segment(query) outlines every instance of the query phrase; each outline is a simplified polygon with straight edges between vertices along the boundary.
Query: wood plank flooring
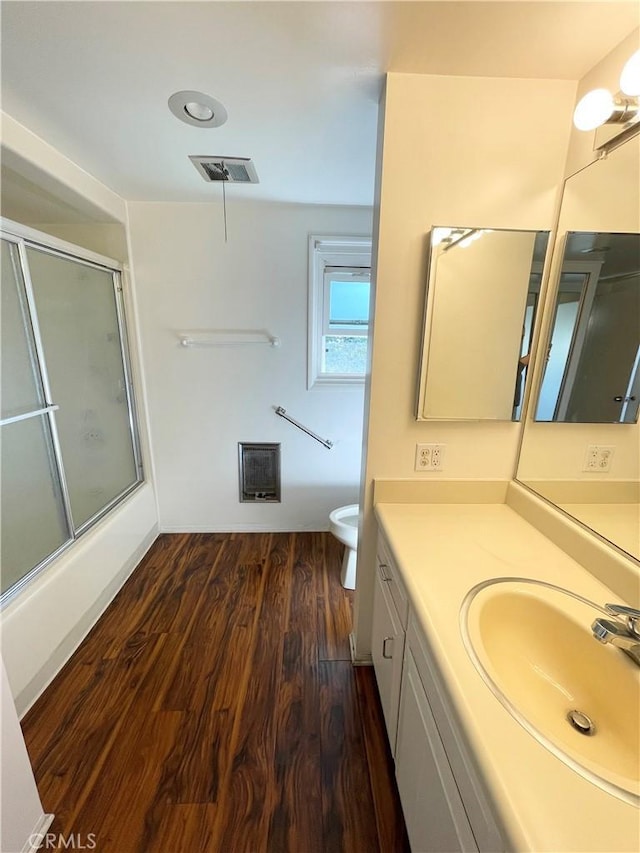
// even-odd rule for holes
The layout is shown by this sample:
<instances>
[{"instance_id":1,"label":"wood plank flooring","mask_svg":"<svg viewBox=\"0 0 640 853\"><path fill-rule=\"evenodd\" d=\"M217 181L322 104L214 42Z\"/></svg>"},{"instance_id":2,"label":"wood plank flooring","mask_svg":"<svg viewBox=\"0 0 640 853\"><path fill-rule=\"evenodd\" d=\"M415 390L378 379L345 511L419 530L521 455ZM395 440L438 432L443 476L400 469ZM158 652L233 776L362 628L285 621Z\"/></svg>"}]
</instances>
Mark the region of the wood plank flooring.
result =
<instances>
[{"instance_id":1,"label":"wood plank flooring","mask_svg":"<svg viewBox=\"0 0 640 853\"><path fill-rule=\"evenodd\" d=\"M350 663L351 595L339 583L342 546L328 533L266 534L162 534L77 652L21 723L45 810L57 815L50 831L86 844L91 832L97 853L403 853L409 849L396 790L373 670Z\"/></svg>"}]
</instances>

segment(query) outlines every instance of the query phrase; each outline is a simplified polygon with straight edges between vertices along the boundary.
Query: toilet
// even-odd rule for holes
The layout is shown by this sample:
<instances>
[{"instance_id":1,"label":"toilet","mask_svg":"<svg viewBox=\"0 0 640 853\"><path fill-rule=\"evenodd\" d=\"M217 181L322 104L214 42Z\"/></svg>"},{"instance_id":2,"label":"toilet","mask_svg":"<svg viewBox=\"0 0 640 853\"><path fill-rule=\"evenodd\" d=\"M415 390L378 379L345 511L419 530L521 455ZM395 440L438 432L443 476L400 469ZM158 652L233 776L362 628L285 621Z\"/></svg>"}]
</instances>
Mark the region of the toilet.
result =
<instances>
[{"instance_id":1,"label":"toilet","mask_svg":"<svg viewBox=\"0 0 640 853\"><path fill-rule=\"evenodd\" d=\"M356 563L358 532L359 504L353 504L337 508L330 513L329 519L331 532L345 547L341 576L341 584L347 589L355 589L356 571Z\"/></svg>"}]
</instances>

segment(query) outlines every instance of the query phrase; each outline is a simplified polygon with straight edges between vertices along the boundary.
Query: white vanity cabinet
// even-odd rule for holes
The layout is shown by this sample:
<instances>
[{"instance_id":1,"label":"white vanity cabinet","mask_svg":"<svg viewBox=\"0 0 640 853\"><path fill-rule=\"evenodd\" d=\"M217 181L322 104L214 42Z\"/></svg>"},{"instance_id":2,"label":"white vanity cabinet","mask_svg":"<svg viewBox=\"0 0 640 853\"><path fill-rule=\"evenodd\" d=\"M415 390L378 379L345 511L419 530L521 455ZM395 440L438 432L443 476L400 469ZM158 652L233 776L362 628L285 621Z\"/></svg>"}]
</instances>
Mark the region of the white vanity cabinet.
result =
<instances>
[{"instance_id":1,"label":"white vanity cabinet","mask_svg":"<svg viewBox=\"0 0 640 853\"><path fill-rule=\"evenodd\" d=\"M397 724L408 609L407 596L397 571L384 540L380 537L378 541L375 590L374 595L372 638L372 657L391 750L395 754Z\"/></svg>"},{"instance_id":2,"label":"white vanity cabinet","mask_svg":"<svg viewBox=\"0 0 640 853\"><path fill-rule=\"evenodd\" d=\"M408 834L413 853L495 853L506 849L467 746L457 725L442 688L425 638L410 607L406 638L395 755L396 777Z\"/></svg>"},{"instance_id":3,"label":"white vanity cabinet","mask_svg":"<svg viewBox=\"0 0 640 853\"><path fill-rule=\"evenodd\" d=\"M412 853L494 853L506 849L467 746L455 719L424 634L384 537L380 533L378 542L372 642L372 652L377 681L391 748L395 761L396 778Z\"/></svg>"},{"instance_id":4,"label":"white vanity cabinet","mask_svg":"<svg viewBox=\"0 0 640 853\"><path fill-rule=\"evenodd\" d=\"M407 648L406 653L399 714L396 754L396 778L411 847L414 853L428 853L474 851L478 849L452 772L411 650Z\"/></svg>"},{"instance_id":5,"label":"white vanity cabinet","mask_svg":"<svg viewBox=\"0 0 640 853\"><path fill-rule=\"evenodd\" d=\"M498 581L513 577L541 587L527 589L522 618L504 619L502 640L518 667L526 613L538 619L534 592L561 616L581 625L588 648L592 648L587 614L574 615L574 604L555 600L559 576L568 595L592 602L626 600L616 589L637 586L637 567L599 542L518 484L509 484L506 502L450 504L459 487L444 482L422 503L410 502L415 486L403 493L400 484L379 486L379 496L394 498L374 505L379 534L390 546L395 568L407 594L408 609L394 761L400 799L413 853L537 851L640 851L637 805L585 775L579 762L549 749L503 706L474 664L464 637L466 625L480 652L483 640L496 638L485 627L502 619L498 608L484 610L485 604L514 604ZM539 665L540 684L558 672L555 659L531 639L526 648L529 666ZM547 530L577 553L616 585L608 586L546 535ZM576 733L571 750L588 749L590 745ZM626 663L617 651L610 649L611 663ZM483 589L468 614L464 604ZM475 501L478 494L469 487L469 499Z\"/></svg>"}]
</instances>

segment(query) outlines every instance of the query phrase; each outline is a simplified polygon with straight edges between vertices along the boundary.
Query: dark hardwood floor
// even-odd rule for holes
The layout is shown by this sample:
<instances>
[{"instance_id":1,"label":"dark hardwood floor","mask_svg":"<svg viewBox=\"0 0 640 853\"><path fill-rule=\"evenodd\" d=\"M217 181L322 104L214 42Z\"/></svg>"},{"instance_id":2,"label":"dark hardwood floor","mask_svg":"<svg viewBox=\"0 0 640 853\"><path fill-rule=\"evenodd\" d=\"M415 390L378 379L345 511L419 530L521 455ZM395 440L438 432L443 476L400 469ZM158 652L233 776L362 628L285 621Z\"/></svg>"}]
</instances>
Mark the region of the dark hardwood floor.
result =
<instances>
[{"instance_id":1,"label":"dark hardwood floor","mask_svg":"<svg viewBox=\"0 0 640 853\"><path fill-rule=\"evenodd\" d=\"M348 637L351 629L351 596L339 584L341 545L328 533L284 534L162 534L77 652L21 722L45 810L57 815L50 832L95 845L96 853L286 853L400 853L408 847L372 668L351 666Z\"/></svg>"}]
</instances>

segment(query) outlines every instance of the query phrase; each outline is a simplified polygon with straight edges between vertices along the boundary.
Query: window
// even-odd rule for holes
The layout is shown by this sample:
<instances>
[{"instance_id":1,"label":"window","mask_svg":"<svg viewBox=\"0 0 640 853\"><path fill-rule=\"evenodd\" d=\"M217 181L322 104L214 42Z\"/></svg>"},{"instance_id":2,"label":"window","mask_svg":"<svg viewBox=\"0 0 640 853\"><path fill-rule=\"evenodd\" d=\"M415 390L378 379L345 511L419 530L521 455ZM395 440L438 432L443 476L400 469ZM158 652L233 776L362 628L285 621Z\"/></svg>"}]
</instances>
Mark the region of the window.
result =
<instances>
[{"instance_id":1,"label":"window","mask_svg":"<svg viewBox=\"0 0 640 853\"><path fill-rule=\"evenodd\" d=\"M143 481L127 352L119 270L106 259L94 255L82 258L69 254L73 247L56 243L56 249L42 243L37 232L11 225L11 233L2 233L1 322L2 399L0 409L0 484L2 491L0 518L2 531L0 594L5 601Z\"/></svg>"},{"instance_id":2,"label":"window","mask_svg":"<svg viewBox=\"0 0 640 853\"><path fill-rule=\"evenodd\" d=\"M369 321L371 249L371 239L355 237L325 237L311 236L309 244L309 321L308 344L308 388L315 385L362 384L366 370Z\"/></svg>"}]
</instances>

